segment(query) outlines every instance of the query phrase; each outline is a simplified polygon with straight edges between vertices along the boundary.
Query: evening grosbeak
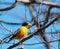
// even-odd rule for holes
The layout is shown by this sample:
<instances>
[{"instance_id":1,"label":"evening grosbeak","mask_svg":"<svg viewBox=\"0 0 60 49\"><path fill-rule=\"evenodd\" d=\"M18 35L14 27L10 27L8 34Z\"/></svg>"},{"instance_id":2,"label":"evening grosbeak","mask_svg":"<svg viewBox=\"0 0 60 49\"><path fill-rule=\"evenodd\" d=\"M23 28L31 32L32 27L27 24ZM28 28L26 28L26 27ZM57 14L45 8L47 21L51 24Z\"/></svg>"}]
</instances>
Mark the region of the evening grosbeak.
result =
<instances>
[{"instance_id":1,"label":"evening grosbeak","mask_svg":"<svg viewBox=\"0 0 60 49\"><path fill-rule=\"evenodd\" d=\"M12 40L16 39L16 40L24 38L27 34L28 32L28 27L32 25L31 24L27 22L24 22L20 28L16 31L16 34L11 37L8 42L10 42Z\"/></svg>"}]
</instances>

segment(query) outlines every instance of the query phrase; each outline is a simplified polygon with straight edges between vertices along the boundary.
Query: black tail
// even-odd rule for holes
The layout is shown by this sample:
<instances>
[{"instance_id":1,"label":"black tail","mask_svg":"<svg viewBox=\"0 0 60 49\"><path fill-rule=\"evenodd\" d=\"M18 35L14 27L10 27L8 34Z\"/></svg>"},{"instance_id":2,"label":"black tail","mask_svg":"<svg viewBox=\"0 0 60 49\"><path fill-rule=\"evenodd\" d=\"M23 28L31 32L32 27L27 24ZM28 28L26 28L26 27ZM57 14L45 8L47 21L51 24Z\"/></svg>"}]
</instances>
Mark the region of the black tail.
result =
<instances>
[{"instance_id":1,"label":"black tail","mask_svg":"<svg viewBox=\"0 0 60 49\"><path fill-rule=\"evenodd\" d=\"M5 43L9 43L11 40L10 38L10 40Z\"/></svg>"},{"instance_id":2,"label":"black tail","mask_svg":"<svg viewBox=\"0 0 60 49\"><path fill-rule=\"evenodd\" d=\"M8 43L9 43L15 36L16 38L16 34L12 36L9 40L10 41L5 42Z\"/></svg>"}]
</instances>

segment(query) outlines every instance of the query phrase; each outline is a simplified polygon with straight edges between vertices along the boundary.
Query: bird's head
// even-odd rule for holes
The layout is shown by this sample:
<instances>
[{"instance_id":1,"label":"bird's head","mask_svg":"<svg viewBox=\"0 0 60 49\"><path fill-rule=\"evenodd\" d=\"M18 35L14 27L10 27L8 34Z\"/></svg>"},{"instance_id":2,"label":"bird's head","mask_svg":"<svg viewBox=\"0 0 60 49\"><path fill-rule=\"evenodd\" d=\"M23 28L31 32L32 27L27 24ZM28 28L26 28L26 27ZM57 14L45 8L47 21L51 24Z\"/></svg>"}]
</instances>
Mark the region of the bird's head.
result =
<instances>
[{"instance_id":1,"label":"bird's head","mask_svg":"<svg viewBox=\"0 0 60 49\"><path fill-rule=\"evenodd\" d=\"M28 22L24 22L22 25L22 26L26 26L27 27L32 25Z\"/></svg>"}]
</instances>

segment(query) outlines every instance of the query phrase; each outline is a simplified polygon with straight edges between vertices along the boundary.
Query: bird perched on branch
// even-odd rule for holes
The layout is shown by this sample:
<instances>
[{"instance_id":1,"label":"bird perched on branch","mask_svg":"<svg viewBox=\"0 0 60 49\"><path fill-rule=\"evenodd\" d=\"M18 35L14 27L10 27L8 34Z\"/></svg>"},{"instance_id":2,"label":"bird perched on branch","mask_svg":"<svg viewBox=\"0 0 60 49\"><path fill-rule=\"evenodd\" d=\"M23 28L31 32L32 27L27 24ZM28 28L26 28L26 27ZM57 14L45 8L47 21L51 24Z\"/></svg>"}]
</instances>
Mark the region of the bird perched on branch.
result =
<instances>
[{"instance_id":1,"label":"bird perched on branch","mask_svg":"<svg viewBox=\"0 0 60 49\"><path fill-rule=\"evenodd\" d=\"M28 26L31 26L31 24L27 22L24 22L21 27L17 30L15 35L13 35L7 43L14 39L17 39L15 40L20 39L21 39L25 37L27 35L28 31Z\"/></svg>"}]
</instances>

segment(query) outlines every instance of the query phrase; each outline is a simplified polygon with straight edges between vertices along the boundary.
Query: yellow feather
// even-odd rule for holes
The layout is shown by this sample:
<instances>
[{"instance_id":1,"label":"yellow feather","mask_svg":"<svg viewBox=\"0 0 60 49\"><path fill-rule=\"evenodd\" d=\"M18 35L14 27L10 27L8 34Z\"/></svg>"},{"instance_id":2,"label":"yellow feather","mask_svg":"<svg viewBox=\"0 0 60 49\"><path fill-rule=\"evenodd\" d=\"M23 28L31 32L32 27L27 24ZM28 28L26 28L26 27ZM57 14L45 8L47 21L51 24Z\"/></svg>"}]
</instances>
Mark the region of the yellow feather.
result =
<instances>
[{"instance_id":1,"label":"yellow feather","mask_svg":"<svg viewBox=\"0 0 60 49\"><path fill-rule=\"evenodd\" d=\"M25 26L23 26L17 30L16 37L13 39L20 39L26 36L28 32L28 28Z\"/></svg>"}]
</instances>

